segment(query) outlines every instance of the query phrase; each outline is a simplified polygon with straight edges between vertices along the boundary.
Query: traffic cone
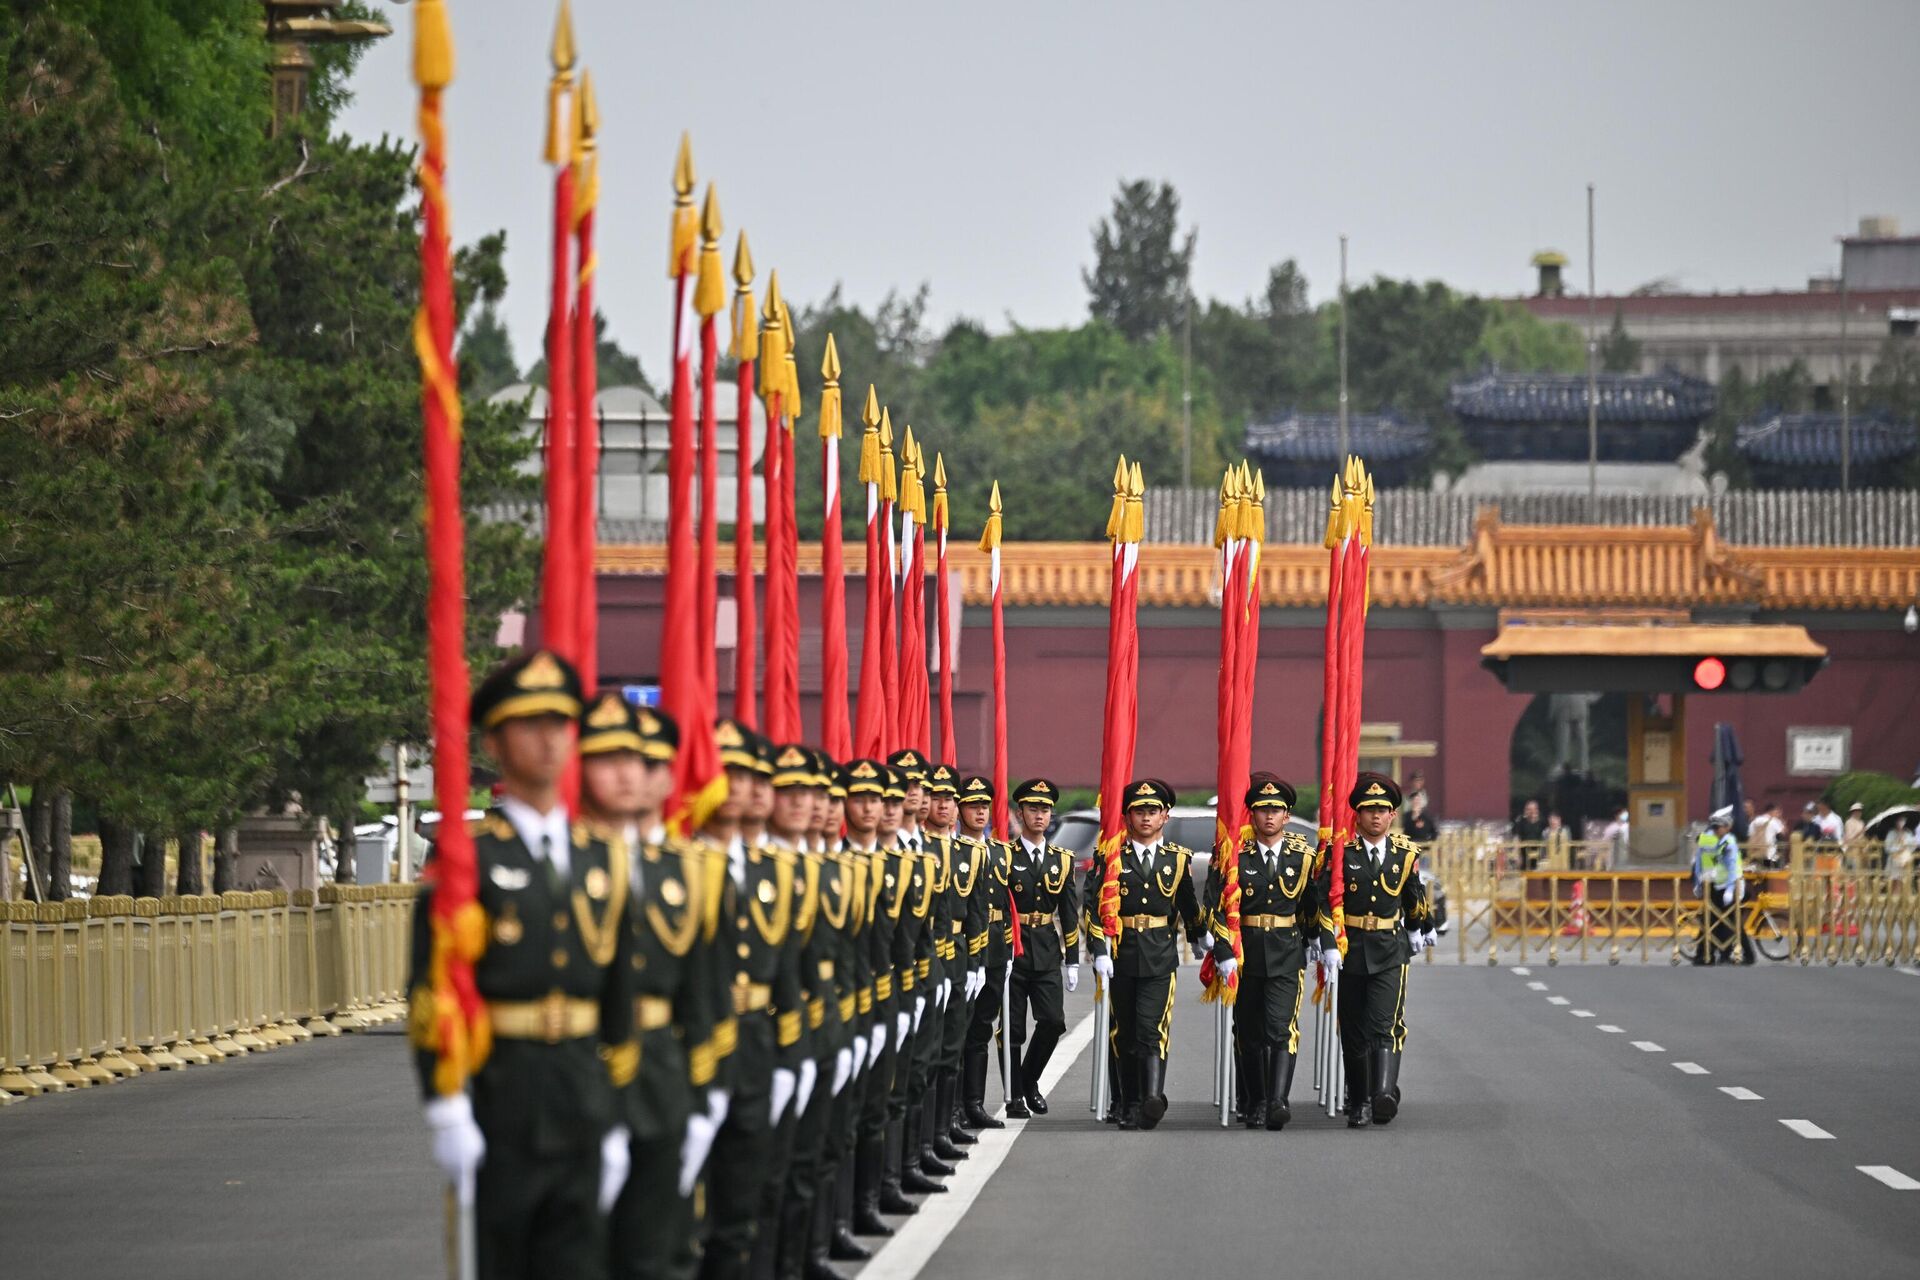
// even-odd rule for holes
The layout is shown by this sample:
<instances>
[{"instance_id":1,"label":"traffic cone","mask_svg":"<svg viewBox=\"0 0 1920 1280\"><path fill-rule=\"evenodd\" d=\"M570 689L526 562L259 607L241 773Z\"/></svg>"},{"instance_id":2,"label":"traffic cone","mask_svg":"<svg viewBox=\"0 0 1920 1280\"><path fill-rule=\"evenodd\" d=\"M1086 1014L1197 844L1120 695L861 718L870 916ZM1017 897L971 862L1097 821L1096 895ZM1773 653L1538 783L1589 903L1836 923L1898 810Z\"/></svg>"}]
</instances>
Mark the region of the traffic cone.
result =
<instances>
[{"instance_id":1,"label":"traffic cone","mask_svg":"<svg viewBox=\"0 0 1920 1280\"><path fill-rule=\"evenodd\" d=\"M1562 930L1562 936L1577 937L1583 935L1587 929L1587 919L1585 903L1584 880L1574 882L1569 920Z\"/></svg>"}]
</instances>

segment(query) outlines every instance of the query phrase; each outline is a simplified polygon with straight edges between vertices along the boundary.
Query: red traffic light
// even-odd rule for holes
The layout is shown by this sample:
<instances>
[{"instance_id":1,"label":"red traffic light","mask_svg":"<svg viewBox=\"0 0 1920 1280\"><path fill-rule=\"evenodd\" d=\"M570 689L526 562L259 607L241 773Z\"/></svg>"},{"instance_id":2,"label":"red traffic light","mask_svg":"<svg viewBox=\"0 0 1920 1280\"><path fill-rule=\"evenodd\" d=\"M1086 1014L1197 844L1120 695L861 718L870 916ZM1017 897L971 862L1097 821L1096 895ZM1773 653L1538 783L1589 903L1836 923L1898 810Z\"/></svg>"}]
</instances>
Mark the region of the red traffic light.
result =
<instances>
[{"instance_id":1,"label":"red traffic light","mask_svg":"<svg viewBox=\"0 0 1920 1280\"><path fill-rule=\"evenodd\" d=\"M1725 682L1727 677L1727 669L1723 661L1716 657L1706 657L1697 662L1693 671L1693 677L1696 687L1705 691L1719 690Z\"/></svg>"}]
</instances>

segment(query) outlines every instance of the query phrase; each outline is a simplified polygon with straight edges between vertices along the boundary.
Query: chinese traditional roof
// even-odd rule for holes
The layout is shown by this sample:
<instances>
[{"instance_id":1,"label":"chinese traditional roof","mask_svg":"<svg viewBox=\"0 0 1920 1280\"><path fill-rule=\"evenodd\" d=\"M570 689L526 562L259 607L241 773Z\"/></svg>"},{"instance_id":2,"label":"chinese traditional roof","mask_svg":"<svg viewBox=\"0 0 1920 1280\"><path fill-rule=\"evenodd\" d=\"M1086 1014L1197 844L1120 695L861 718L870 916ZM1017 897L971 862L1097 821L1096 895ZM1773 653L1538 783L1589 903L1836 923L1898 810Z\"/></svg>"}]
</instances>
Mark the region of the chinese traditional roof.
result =
<instances>
[{"instance_id":1,"label":"chinese traditional roof","mask_svg":"<svg viewBox=\"0 0 1920 1280\"><path fill-rule=\"evenodd\" d=\"M1460 418L1489 423L1586 423L1588 408L1588 383L1585 374L1526 374L1491 371L1451 384L1448 406ZM1603 423L1701 423L1714 411L1717 393L1707 381L1669 370L1653 375L1606 373L1596 376L1597 420Z\"/></svg>"},{"instance_id":2,"label":"chinese traditional roof","mask_svg":"<svg viewBox=\"0 0 1920 1280\"><path fill-rule=\"evenodd\" d=\"M1837 467L1841 464L1842 420L1838 412L1773 413L1737 427L1736 449L1751 462L1784 467ZM1851 466L1856 468L1882 466L1904 460L1920 449L1920 429L1879 414L1853 415L1848 429Z\"/></svg>"},{"instance_id":3,"label":"chinese traditional roof","mask_svg":"<svg viewBox=\"0 0 1920 1280\"><path fill-rule=\"evenodd\" d=\"M1249 423L1244 434L1247 452L1260 460L1326 462L1331 468L1341 460L1339 414L1291 409L1270 420ZM1347 452L1365 457L1371 465L1425 455L1429 447L1430 429L1426 423L1409 420L1389 411L1385 413L1349 414Z\"/></svg>"}]
</instances>

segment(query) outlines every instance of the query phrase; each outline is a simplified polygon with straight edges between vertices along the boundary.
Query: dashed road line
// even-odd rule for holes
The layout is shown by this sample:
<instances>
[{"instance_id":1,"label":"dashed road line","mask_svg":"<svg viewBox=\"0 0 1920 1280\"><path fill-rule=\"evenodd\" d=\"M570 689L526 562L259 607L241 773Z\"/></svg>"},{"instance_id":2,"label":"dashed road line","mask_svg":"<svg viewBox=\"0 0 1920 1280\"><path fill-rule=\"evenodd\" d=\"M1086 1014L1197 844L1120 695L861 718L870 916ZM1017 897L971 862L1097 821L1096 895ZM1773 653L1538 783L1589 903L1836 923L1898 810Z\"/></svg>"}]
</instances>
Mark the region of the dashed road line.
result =
<instances>
[{"instance_id":1,"label":"dashed road line","mask_svg":"<svg viewBox=\"0 0 1920 1280\"><path fill-rule=\"evenodd\" d=\"M1665 1051L1661 1045L1651 1041L1634 1041L1632 1046L1643 1052L1654 1053L1659 1053Z\"/></svg>"},{"instance_id":2,"label":"dashed road line","mask_svg":"<svg viewBox=\"0 0 1920 1280\"><path fill-rule=\"evenodd\" d=\"M1617 1025L1611 1024L1598 1024L1596 1029L1605 1033L1616 1034L1620 1034L1624 1032L1623 1028Z\"/></svg>"},{"instance_id":3,"label":"dashed road line","mask_svg":"<svg viewBox=\"0 0 1920 1280\"><path fill-rule=\"evenodd\" d=\"M1523 966L1516 966L1512 968L1511 972L1517 976L1527 977L1531 975L1532 971L1529 967Z\"/></svg>"},{"instance_id":4,"label":"dashed road line","mask_svg":"<svg viewBox=\"0 0 1920 1280\"><path fill-rule=\"evenodd\" d=\"M1815 1140L1833 1140L1835 1136L1807 1119L1781 1119L1780 1123L1803 1138Z\"/></svg>"},{"instance_id":5,"label":"dashed road line","mask_svg":"<svg viewBox=\"0 0 1920 1280\"><path fill-rule=\"evenodd\" d=\"M1747 1101L1763 1100L1762 1096L1748 1088L1740 1086L1720 1086L1719 1091L1736 1100Z\"/></svg>"},{"instance_id":6,"label":"dashed road line","mask_svg":"<svg viewBox=\"0 0 1920 1280\"><path fill-rule=\"evenodd\" d=\"M1570 1004L1570 1000L1566 997L1560 996L1548 996L1548 1003L1558 1006L1565 1006Z\"/></svg>"},{"instance_id":7,"label":"dashed road line","mask_svg":"<svg viewBox=\"0 0 1920 1280\"><path fill-rule=\"evenodd\" d=\"M1683 1073L1691 1075L1699 1075L1710 1074L1709 1070L1697 1063L1686 1061L1672 1063L1675 1068Z\"/></svg>"},{"instance_id":8,"label":"dashed road line","mask_svg":"<svg viewBox=\"0 0 1920 1280\"><path fill-rule=\"evenodd\" d=\"M1890 1166L1882 1165L1862 1165L1855 1168L1892 1189L1904 1191L1920 1190L1920 1179L1916 1179Z\"/></svg>"},{"instance_id":9,"label":"dashed road line","mask_svg":"<svg viewBox=\"0 0 1920 1280\"><path fill-rule=\"evenodd\" d=\"M1569 1011L1577 1018L1591 1018L1596 1016L1593 1011L1580 1009L1576 1009Z\"/></svg>"},{"instance_id":10,"label":"dashed road line","mask_svg":"<svg viewBox=\"0 0 1920 1280\"><path fill-rule=\"evenodd\" d=\"M1529 989L1543 992L1549 989L1548 984L1538 981L1534 981L1527 984Z\"/></svg>"}]
</instances>

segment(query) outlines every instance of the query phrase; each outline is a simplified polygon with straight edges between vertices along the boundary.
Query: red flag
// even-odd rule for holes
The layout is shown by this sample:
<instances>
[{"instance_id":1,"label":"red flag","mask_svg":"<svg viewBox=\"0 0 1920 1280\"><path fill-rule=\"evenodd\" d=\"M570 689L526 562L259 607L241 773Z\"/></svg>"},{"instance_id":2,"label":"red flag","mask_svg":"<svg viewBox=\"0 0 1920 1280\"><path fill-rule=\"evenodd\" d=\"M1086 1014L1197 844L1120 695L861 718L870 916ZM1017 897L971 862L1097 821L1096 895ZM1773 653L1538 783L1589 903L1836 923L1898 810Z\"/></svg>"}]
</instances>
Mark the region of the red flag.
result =
<instances>
[{"instance_id":1,"label":"red flag","mask_svg":"<svg viewBox=\"0 0 1920 1280\"><path fill-rule=\"evenodd\" d=\"M833 335L829 333L823 360L819 431L822 445L822 478L823 492L821 630L821 747L834 761L845 761L853 755L853 731L847 714L848 662L845 589L841 523L841 487L839 445L843 427L840 364Z\"/></svg>"},{"instance_id":2,"label":"red flag","mask_svg":"<svg viewBox=\"0 0 1920 1280\"><path fill-rule=\"evenodd\" d=\"M670 402L668 552L664 613L669 619L695 616L699 601L697 552L693 529L693 335L699 320L692 309L697 225L692 204L693 172L689 141L683 136L675 172L676 204L673 220L670 271L675 283L674 367ZM670 827L681 834L696 831L724 798L727 784L713 736L716 691L705 684L695 627L682 625L663 629L660 662L662 704L679 725L682 746L675 759L674 787L667 810Z\"/></svg>"},{"instance_id":3,"label":"red flag","mask_svg":"<svg viewBox=\"0 0 1920 1280\"><path fill-rule=\"evenodd\" d=\"M1101 929L1115 948L1121 936L1118 877L1120 850L1124 842L1124 790L1133 770L1137 717L1138 654L1136 620L1139 544L1143 529L1142 502L1144 483L1137 462L1130 468L1122 456L1115 477L1115 495L1107 530L1113 542L1108 665L1101 771L1100 812L1100 849L1103 857L1102 876L1097 905Z\"/></svg>"},{"instance_id":4,"label":"red flag","mask_svg":"<svg viewBox=\"0 0 1920 1280\"><path fill-rule=\"evenodd\" d=\"M958 757L953 711L953 651L956 641L951 624L949 595L948 538L950 522L943 457L937 453L934 473L935 491L931 520L936 540L936 631L939 666L938 685L941 725L940 760L950 765L957 765Z\"/></svg>"},{"instance_id":5,"label":"red flag","mask_svg":"<svg viewBox=\"0 0 1920 1280\"><path fill-rule=\"evenodd\" d=\"M709 701L717 707L717 567L718 545L717 518L717 314L725 306L725 288L719 248L721 222L714 185L708 184L701 219L697 275L694 290L694 310L700 318L700 402L698 460L700 498L695 627L697 656L703 685Z\"/></svg>"},{"instance_id":6,"label":"red flag","mask_svg":"<svg viewBox=\"0 0 1920 1280\"><path fill-rule=\"evenodd\" d=\"M759 345L755 303L751 288L753 269L746 236L743 231L738 239L733 271L736 284L732 322L731 353L737 361L736 517L734 536L734 590L736 605L736 643L733 718L744 726L757 728L756 611L755 572L753 550L754 535L752 453L752 412L755 362Z\"/></svg>"},{"instance_id":7,"label":"red flag","mask_svg":"<svg viewBox=\"0 0 1920 1280\"><path fill-rule=\"evenodd\" d=\"M1319 823L1323 854L1329 865L1329 904L1335 937L1343 956L1346 951L1343 860L1340 854L1353 828L1347 798L1356 777L1366 588L1366 545L1371 535L1371 521L1365 510L1370 483L1356 458L1346 459L1344 477L1335 477L1326 540L1330 553L1325 663L1327 672L1323 705L1321 810Z\"/></svg>"},{"instance_id":8,"label":"red flag","mask_svg":"<svg viewBox=\"0 0 1920 1280\"><path fill-rule=\"evenodd\" d=\"M797 560L786 414L789 410L788 333L784 326L777 271L769 274L769 294L762 313L759 389L767 412L761 471L766 504L765 722L767 735L779 743L799 740L797 673L798 634L797 601Z\"/></svg>"},{"instance_id":9,"label":"red flag","mask_svg":"<svg viewBox=\"0 0 1920 1280\"><path fill-rule=\"evenodd\" d=\"M778 645L770 642L767 720L773 741L800 741L806 737L802 719L799 676L801 631L799 608L797 504L795 458L795 431L803 410L797 368L796 335L789 307L781 300L783 390L779 406L785 422L777 437L781 449L780 494L782 548L778 576L769 578L769 595L778 594L785 625ZM770 285L771 295L778 291Z\"/></svg>"},{"instance_id":10,"label":"red flag","mask_svg":"<svg viewBox=\"0 0 1920 1280\"><path fill-rule=\"evenodd\" d=\"M995 799L992 822L993 835L999 840L1007 840L1009 803L1007 712L1006 701L1006 657L1003 620L1001 537L1002 533L1002 504L997 479L992 485L988 518L979 547L990 555L990 590L991 604L993 731L992 779ZM1017 932L1018 913L1015 909L1013 916Z\"/></svg>"},{"instance_id":11,"label":"red flag","mask_svg":"<svg viewBox=\"0 0 1920 1280\"><path fill-rule=\"evenodd\" d=\"M1230 467L1222 481L1214 544L1220 549L1222 577L1220 647L1216 709L1216 831L1213 849L1214 865L1220 878L1219 935L1230 944L1236 960L1242 956L1239 926L1240 904L1239 855L1247 765L1240 752L1240 726L1248 710L1240 700L1240 647L1243 643L1245 563L1238 471ZM1237 975L1221 984L1211 954L1203 958L1199 975L1207 999L1232 1001L1237 990Z\"/></svg>"},{"instance_id":12,"label":"red flag","mask_svg":"<svg viewBox=\"0 0 1920 1280\"><path fill-rule=\"evenodd\" d=\"M453 352L454 312L441 95L452 78L452 48L447 15L441 0L420 0L415 9L414 77L418 86L422 149L417 178L422 196L421 305L414 319L413 339L422 374L423 462L426 484L426 549L429 577L427 609L428 659L436 796L442 814L464 814L469 790L468 728L469 677L465 654L464 553L459 471L462 412ZM490 1053L491 1031L471 968L486 946L486 918L477 900L477 865L471 834L462 820L444 822L432 855L430 990L433 998L428 1046L437 1054L433 1088L443 1097L457 1094Z\"/></svg>"},{"instance_id":13,"label":"red flag","mask_svg":"<svg viewBox=\"0 0 1920 1280\"><path fill-rule=\"evenodd\" d=\"M865 490L867 516L861 668L856 704L855 744L859 757L884 759L889 732L886 725L885 667L882 651L885 642L883 584L887 574L884 540L880 531L882 504L881 497L883 465L879 431L884 411L879 407L875 389L870 385L863 415L864 426L858 476Z\"/></svg>"},{"instance_id":14,"label":"red flag","mask_svg":"<svg viewBox=\"0 0 1920 1280\"><path fill-rule=\"evenodd\" d=\"M575 117L577 167L575 208L578 278L572 321L575 393L575 495L574 552L577 575L575 636L578 650L576 664L587 696L597 691L597 579L596 574L599 438L597 407L597 335L595 331L594 279L597 263L594 247L594 225L599 187L596 139L598 114L589 74L583 72Z\"/></svg>"},{"instance_id":15,"label":"red flag","mask_svg":"<svg viewBox=\"0 0 1920 1280\"><path fill-rule=\"evenodd\" d=\"M904 442L901 481L901 543L904 566L901 597L900 747L915 749L924 758L931 753L925 598L924 520L926 509L922 458L909 425Z\"/></svg>"},{"instance_id":16,"label":"red flag","mask_svg":"<svg viewBox=\"0 0 1920 1280\"><path fill-rule=\"evenodd\" d=\"M572 51L570 35L566 38L563 67L560 41L556 40L556 71L549 99L548 163L556 165L554 184L552 263L549 319L546 336L548 371L545 464L546 523L541 594L541 632L543 645L578 665L578 557L576 553L576 476L572 370L574 342L569 301L573 285L572 256L575 161L561 120L571 83Z\"/></svg>"},{"instance_id":17,"label":"red flag","mask_svg":"<svg viewBox=\"0 0 1920 1280\"><path fill-rule=\"evenodd\" d=\"M898 492L893 459L890 413L883 407L880 430L881 484L879 520L884 553L881 582L881 654L884 742L878 759L901 749L904 744L901 735L896 585L900 569L900 549L896 540L892 522Z\"/></svg>"}]
</instances>

